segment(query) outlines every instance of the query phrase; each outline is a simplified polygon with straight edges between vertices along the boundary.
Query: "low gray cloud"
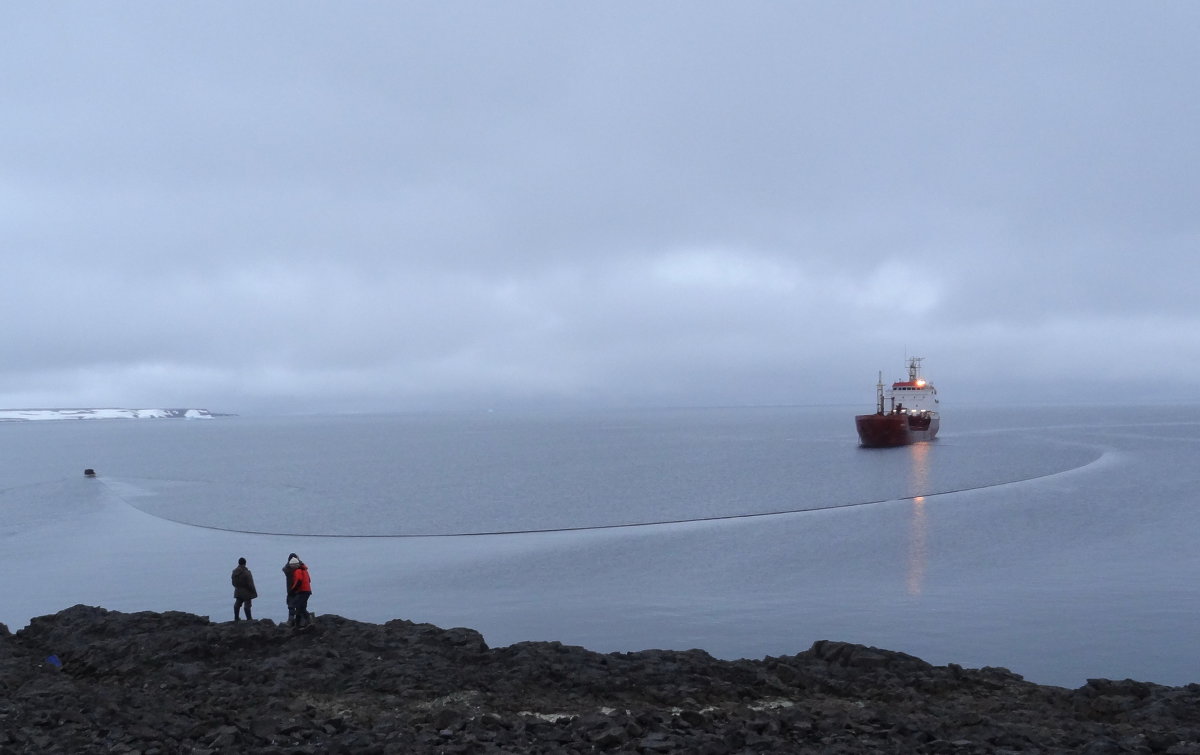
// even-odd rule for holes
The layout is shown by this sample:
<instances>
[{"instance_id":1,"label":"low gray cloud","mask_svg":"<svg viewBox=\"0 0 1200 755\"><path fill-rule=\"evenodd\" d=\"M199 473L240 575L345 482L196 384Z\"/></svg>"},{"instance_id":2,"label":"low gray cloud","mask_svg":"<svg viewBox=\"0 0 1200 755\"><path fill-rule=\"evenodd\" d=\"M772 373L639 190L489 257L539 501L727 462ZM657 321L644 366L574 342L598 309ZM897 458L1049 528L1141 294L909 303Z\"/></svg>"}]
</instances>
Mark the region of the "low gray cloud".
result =
<instances>
[{"instance_id":1,"label":"low gray cloud","mask_svg":"<svg viewBox=\"0 0 1200 755\"><path fill-rule=\"evenodd\" d=\"M1198 277L1196 45L1200 10L1189 4L1053 3L801 4L469 2L437 5L56 4L3 10L0 45L6 117L0 123L0 236L5 248L5 338L0 341L0 406L204 405L215 410L372 410L443 406L870 403L876 370L899 374L905 354L923 354L947 401L1105 399L1133 384L1138 401L1188 398L1200 347L1192 286Z\"/></svg>"}]
</instances>

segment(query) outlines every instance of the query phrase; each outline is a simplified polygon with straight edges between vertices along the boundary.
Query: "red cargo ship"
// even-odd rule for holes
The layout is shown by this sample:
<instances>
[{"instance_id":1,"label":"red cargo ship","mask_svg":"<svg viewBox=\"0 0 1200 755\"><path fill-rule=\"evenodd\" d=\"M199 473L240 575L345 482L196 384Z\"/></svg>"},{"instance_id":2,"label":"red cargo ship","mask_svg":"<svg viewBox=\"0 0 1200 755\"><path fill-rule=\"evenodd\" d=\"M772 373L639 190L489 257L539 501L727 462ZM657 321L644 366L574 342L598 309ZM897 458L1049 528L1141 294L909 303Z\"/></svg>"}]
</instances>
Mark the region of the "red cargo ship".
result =
<instances>
[{"instance_id":1,"label":"red cargo ship","mask_svg":"<svg viewBox=\"0 0 1200 755\"><path fill-rule=\"evenodd\" d=\"M865 447L892 447L933 440L939 430L940 422L936 389L919 374L922 357L912 357L908 364L908 380L894 382L886 395L881 373L877 388L877 410L875 414L856 415L855 422L861 445Z\"/></svg>"}]
</instances>

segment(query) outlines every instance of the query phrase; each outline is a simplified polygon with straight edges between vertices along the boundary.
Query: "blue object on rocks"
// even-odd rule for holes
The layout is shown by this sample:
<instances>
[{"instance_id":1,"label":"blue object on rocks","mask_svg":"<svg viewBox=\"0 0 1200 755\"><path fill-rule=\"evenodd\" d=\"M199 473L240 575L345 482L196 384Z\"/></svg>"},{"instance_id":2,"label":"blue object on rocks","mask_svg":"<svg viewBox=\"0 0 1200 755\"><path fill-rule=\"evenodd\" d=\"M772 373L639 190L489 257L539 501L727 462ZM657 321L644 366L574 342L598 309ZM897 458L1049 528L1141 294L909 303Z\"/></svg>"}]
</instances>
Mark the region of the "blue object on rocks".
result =
<instances>
[{"instance_id":1,"label":"blue object on rocks","mask_svg":"<svg viewBox=\"0 0 1200 755\"><path fill-rule=\"evenodd\" d=\"M57 668L61 668L62 664L61 660L55 655L52 654L45 659L45 662Z\"/></svg>"}]
</instances>

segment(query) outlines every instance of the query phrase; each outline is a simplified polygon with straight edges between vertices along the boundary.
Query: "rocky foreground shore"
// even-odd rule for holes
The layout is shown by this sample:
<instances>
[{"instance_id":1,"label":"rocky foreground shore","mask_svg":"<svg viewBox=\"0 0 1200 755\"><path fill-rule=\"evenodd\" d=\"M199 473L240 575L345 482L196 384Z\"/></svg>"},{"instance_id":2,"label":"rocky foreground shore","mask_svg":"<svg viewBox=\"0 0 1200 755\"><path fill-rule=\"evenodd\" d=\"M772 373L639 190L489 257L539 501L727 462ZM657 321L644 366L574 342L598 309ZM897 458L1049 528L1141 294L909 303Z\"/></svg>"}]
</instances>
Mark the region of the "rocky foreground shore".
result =
<instances>
[{"instance_id":1,"label":"rocky foreground shore","mask_svg":"<svg viewBox=\"0 0 1200 755\"><path fill-rule=\"evenodd\" d=\"M602 654L553 642L533 642L489 649L478 632L395 620L379 626L323 615L315 628L301 633L270 621L212 623L207 618L178 612L129 614L77 606L39 619L14 634L0 624L0 753L594 753L882 753L1127 752L1200 753L1200 685L1172 688L1142 682L1093 680L1076 690L1032 684L1004 669L933 666L911 655L825 640L794 656L722 662L699 650Z\"/></svg>"}]
</instances>

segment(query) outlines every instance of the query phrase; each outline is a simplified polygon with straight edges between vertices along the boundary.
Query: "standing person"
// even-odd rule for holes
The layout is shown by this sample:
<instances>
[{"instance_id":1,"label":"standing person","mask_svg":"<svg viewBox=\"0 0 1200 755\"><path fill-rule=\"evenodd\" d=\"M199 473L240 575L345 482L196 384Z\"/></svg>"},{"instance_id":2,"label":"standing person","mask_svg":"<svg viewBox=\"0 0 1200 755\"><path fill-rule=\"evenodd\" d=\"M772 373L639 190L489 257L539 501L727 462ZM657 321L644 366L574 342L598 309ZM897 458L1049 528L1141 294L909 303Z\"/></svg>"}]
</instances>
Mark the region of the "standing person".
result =
<instances>
[{"instance_id":1,"label":"standing person","mask_svg":"<svg viewBox=\"0 0 1200 755\"><path fill-rule=\"evenodd\" d=\"M252 600L258 597L252 573L246 566L247 560L243 557L238 559L238 565L231 574L231 579L234 590L235 602L234 606L235 622L240 621L240 611L244 605L246 621L252 620Z\"/></svg>"},{"instance_id":2,"label":"standing person","mask_svg":"<svg viewBox=\"0 0 1200 755\"><path fill-rule=\"evenodd\" d=\"M292 574L291 592L294 597L293 601L295 609L295 628L300 629L311 625L311 617L307 610L308 601L311 594L311 582L309 572L304 562L300 560Z\"/></svg>"},{"instance_id":3,"label":"standing person","mask_svg":"<svg viewBox=\"0 0 1200 755\"><path fill-rule=\"evenodd\" d=\"M286 601L288 612L288 625L295 625L296 614L295 601L295 596L292 588L293 578L293 574L297 568L301 563L296 553L290 553L286 562L282 570L285 578Z\"/></svg>"}]
</instances>

